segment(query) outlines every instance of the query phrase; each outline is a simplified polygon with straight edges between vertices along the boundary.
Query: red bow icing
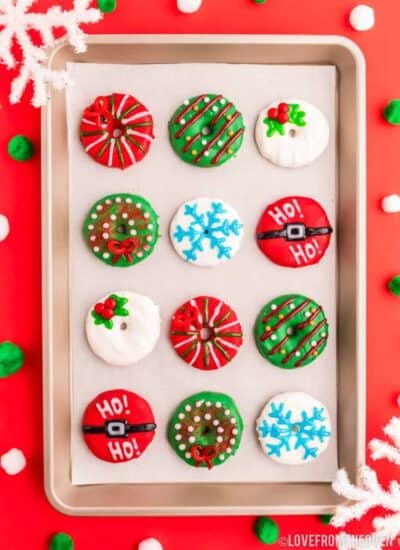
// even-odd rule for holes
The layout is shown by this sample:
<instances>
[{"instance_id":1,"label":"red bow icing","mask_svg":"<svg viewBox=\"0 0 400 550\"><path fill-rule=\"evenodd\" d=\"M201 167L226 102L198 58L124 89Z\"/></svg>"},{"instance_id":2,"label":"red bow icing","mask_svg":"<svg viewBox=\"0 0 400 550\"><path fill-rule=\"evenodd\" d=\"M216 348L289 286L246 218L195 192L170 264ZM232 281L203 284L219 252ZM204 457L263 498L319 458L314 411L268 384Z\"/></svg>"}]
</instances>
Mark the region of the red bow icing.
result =
<instances>
[{"instance_id":1,"label":"red bow icing","mask_svg":"<svg viewBox=\"0 0 400 550\"><path fill-rule=\"evenodd\" d=\"M134 238L127 238L121 241L115 239L108 241L108 249L114 256L111 263L117 263L119 259L124 255L126 259L130 264L133 259L132 252L138 248L139 248L140 244L139 240Z\"/></svg>"},{"instance_id":2,"label":"red bow icing","mask_svg":"<svg viewBox=\"0 0 400 550\"><path fill-rule=\"evenodd\" d=\"M192 459L196 462L196 466L199 466L202 462L206 463L208 469L211 469L213 466L212 461L217 455L217 450L215 445L206 446L196 445L192 446L190 450Z\"/></svg>"},{"instance_id":3,"label":"red bow icing","mask_svg":"<svg viewBox=\"0 0 400 550\"><path fill-rule=\"evenodd\" d=\"M107 106L106 108L107 100L104 96L98 96L95 100L91 106L86 109L84 113L84 117L90 119L95 119L97 125L102 127L102 117L106 119L106 130L111 131L113 124L113 116Z\"/></svg>"}]
</instances>

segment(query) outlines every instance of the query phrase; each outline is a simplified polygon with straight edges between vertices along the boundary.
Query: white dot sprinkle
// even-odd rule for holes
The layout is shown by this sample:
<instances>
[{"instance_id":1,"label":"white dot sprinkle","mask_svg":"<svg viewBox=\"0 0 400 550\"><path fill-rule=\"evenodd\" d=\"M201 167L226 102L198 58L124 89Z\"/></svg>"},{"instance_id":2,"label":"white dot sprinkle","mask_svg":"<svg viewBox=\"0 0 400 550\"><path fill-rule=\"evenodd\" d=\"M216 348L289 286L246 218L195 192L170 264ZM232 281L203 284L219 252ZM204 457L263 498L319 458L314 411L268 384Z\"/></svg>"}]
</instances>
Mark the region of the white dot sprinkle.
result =
<instances>
[{"instance_id":1,"label":"white dot sprinkle","mask_svg":"<svg viewBox=\"0 0 400 550\"><path fill-rule=\"evenodd\" d=\"M103 222L103 228L107 229L108 227L109 229L109 223L105 222L104 224Z\"/></svg>"},{"instance_id":2,"label":"white dot sprinkle","mask_svg":"<svg viewBox=\"0 0 400 550\"><path fill-rule=\"evenodd\" d=\"M123 214L122 212L122 217L123 219L127 219L128 217L128 213L124 212Z\"/></svg>"},{"instance_id":3,"label":"white dot sprinkle","mask_svg":"<svg viewBox=\"0 0 400 550\"><path fill-rule=\"evenodd\" d=\"M326 337L326 333L324 332L322 332L321 335L322 338L325 338Z\"/></svg>"},{"instance_id":4,"label":"white dot sprinkle","mask_svg":"<svg viewBox=\"0 0 400 550\"><path fill-rule=\"evenodd\" d=\"M189 426L188 429L189 432L193 432L194 431L194 427L193 426Z\"/></svg>"},{"instance_id":5,"label":"white dot sprinkle","mask_svg":"<svg viewBox=\"0 0 400 550\"><path fill-rule=\"evenodd\" d=\"M226 102L226 99L225 98L222 98L221 97L220 102L223 106Z\"/></svg>"},{"instance_id":6,"label":"white dot sprinkle","mask_svg":"<svg viewBox=\"0 0 400 550\"><path fill-rule=\"evenodd\" d=\"M183 413L179 413L178 418L180 419L184 419L185 415Z\"/></svg>"},{"instance_id":7,"label":"white dot sprinkle","mask_svg":"<svg viewBox=\"0 0 400 550\"><path fill-rule=\"evenodd\" d=\"M311 312L307 311L305 314L305 315L308 319L311 315Z\"/></svg>"},{"instance_id":8,"label":"white dot sprinkle","mask_svg":"<svg viewBox=\"0 0 400 550\"><path fill-rule=\"evenodd\" d=\"M181 118L183 119L180 119L179 123L182 125L186 124L185 123L185 119Z\"/></svg>"},{"instance_id":9,"label":"white dot sprinkle","mask_svg":"<svg viewBox=\"0 0 400 550\"><path fill-rule=\"evenodd\" d=\"M207 413L204 415L205 420L211 420L211 414Z\"/></svg>"},{"instance_id":10,"label":"white dot sprinkle","mask_svg":"<svg viewBox=\"0 0 400 550\"><path fill-rule=\"evenodd\" d=\"M293 309L292 310L296 308L294 307L296 307L294 303L291 303L289 307L291 308L289 309Z\"/></svg>"},{"instance_id":11,"label":"white dot sprinkle","mask_svg":"<svg viewBox=\"0 0 400 550\"><path fill-rule=\"evenodd\" d=\"M150 230L154 229L153 228L153 224L148 224L147 228Z\"/></svg>"},{"instance_id":12,"label":"white dot sprinkle","mask_svg":"<svg viewBox=\"0 0 400 550\"><path fill-rule=\"evenodd\" d=\"M174 426L176 430L180 430L182 426L180 423L176 423L178 424L174 424L176 425Z\"/></svg>"},{"instance_id":13,"label":"white dot sprinkle","mask_svg":"<svg viewBox=\"0 0 400 550\"><path fill-rule=\"evenodd\" d=\"M137 209L141 209L142 208L142 204L140 203L136 203L136 205L135 205Z\"/></svg>"},{"instance_id":14,"label":"white dot sprinkle","mask_svg":"<svg viewBox=\"0 0 400 550\"><path fill-rule=\"evenodd\" d=\"M218 111L218 108L215 104L212 108L213 111L216 112Z\"/></svg>"},{"instance_id":15,"label":"white dot sprinkle","mask_svg":"<svg viewBox=\"0 0 400 550\"><path fill-rule=\"evenodd\" d=\"M175 440L180 441L182 439L182 435L181 434L177 434L175 437Z\"/></svg>"},{"instance_id":16,"label":"white dot sprinkle","mask_svg":"<svg viewBox=\"0 0 400 550\"><path fill-rule=\"evenodd\" d=\"M220 423L221 422L217 419L216 418L213 422L214 427L215 426L218 426Z\"/></svg>"},{"instance_id":17,"label":"white dot sprinkle","mask_svg":"<svg viewBox=\"0 0 400 550\"><path fill-rule=\"evenodd\" d=\"M226 416L230 416L231 412L229 409L225 409L225 411L224 411Z\"/></svg>"},{"instance_id":18,"label":"white dot sprinkle","mask_svg":"<svg viewBox=\"0 0 400 550\"><path fill-rule=\"evenodd\" d=\"M223 437L221 436L217 436L216 440L218 443L222 443L223 441Z\"/></svg>"},{"instance_id":19,"label":"white dot sprinkle","mask_svg":"<svg viewBox=\"0 0 400 550\"><path fill-rule=\"evenodd\" d=\"M204 154L204 156L209 156L209 151L205 151Z\"/></svg>"},{"instance_id":20,"label":"white dot sprinkle","mask_svg":"<svg viewBox=\"0 0 400 550\"><path fill-rule=\"evenodd\" d=\"M206 103L210 102L210 99L207 95L204 99L205 104Z\"/></svg>"},{"instance_id":21,"label":"white dot sprinkle","mask_svg":"<svg viewBox=\"0 0 400 550\"><path fill-rule=\"evenodd\" d=\"M188 440L190 443L194 443L196 440L197 439L193 436L190 436Z\"/></svg>"},{"instance_id":22,"label":"white dot sprinkle","mask_svg":"<svg viewBox=\"0 0 400 550\"><path fill-rule=\"evenodd\" d=\"M316 341L312 341L311 344L312 347L316 347L317 343Z\"/></svg>"},{"instance_id":23,"label":"white dot sprinkle","mask_svg":"<svg viewBox=\"0 0 400 550\"><path fill-rule=\"evenodd\" d=\"M97 253L99 252L100 248L97 246L96 245L93 249L94 252Z\"/></svg>"},{"instance_id":24,"label":"white dot sprinkle","mask_svg":"<svg viewBox=\"0 0 400 550\"><path fill-rule=\"evenodd\" d=\"M232 424L236 424L236 419L232 417L230 420L230 421Z\"/></svg>"},{"instance_id":25,"label":"white dot sprinkle","mask_svg":"<svg viewBox=\"0 0 400 550\"><path fill-rule=\"evenodd\" d=\"M106 240L109 238L109 234L105 232L102 234L102 238Z\"/></svg>"},{"instance_id":26,"label":"white dot sprinkle","mask_svg":"<svg viewBox=\"0 0 400 550\"><path fill-rule=\"evenodd\" d=\"M89 224L88 226L88 230L93 230L94 229L94 225L93 224Z\"/></svg>"},{"instance_id":27,"label":"white dot sprinkle","mask_svg":"<svg viewBox=\"0 0 400 550\"><path fill-rule=\"evenodd\" d=\"M93 219L97 219L97 217L98 217L96 213L92 213L90 217Z\"/></svg>"},{"instance_id":28,"label":"white dot sprinkle","mask_svg":"<svg viewBox=\"0 0 400 550\"><path fill-rule=\"evenodd\" d=\"M220 433L224 433L224 428L220 426L220 427L217 428L217 432Z\"/></svg>"},{"instance_id":29,"label":"white dot sprinkle","mask_svg":"<svg viewBox=\"0 0 400 550\"><path fill-rule=\"evenodd\" d=\"M179 446L179 450L183 450L182 451L186 449L186 445L184 444L180 444Z\"/></svg>"},{"instance_id":30,"label":"white dot sprinkle","mask_svg":"<svg viewBox=\"0 0 400 550\"><path fill-rule=\"evenodd\" d=\"M296 357L300 357L301 354L300 351L296 351L295 354Z\"/></svg>"},{"instance_id":31,"label":"white dot sprinkle","mask_svg":"<svg viewBox=\"0 0 400 550\"><path fill-rule=\"evenodd\" d=\"M196 422L200 422L200 417L198 416L194 416L194 421Z\"/></svg>"},{"instance_id":32,"label":"white dot sprinkle","mask_svg":"<svg viewBox=\"0 0 400 550\"><path fill-rule=\"evenodd\" d=\"M150 242L153 240L153 237L150 235L149 234L146 238L147 241Z\"/></svg>"},{"instance_id":33,"label":"white dot sprinkle","mask_svg":"<svg viewBox=\"0 0 400 550\"><path fill-rule=\"evenodd\" d=\"M132 199L128 197L128 198L125 199L125 202L129 204L133 203L132 202Z\"/></svg>"},{"instance_id":34,"label":"white dot sprinkle","mask_svg":"<svg viewBox=\"0 0 400 550\"><path fill-rule=\"evenodd\" d=\"M206 139L202 139L201 142L202 145L206 145L207 144L207 140Z\"/></svg>"},{"instance_id":35,"label":"white dot sprinkle","mask_svg":"<svg viewBox=\"0 0 400 550\"><path fill-rule=\"evenodd\" d=\"M134 226L135 225L135 221L133 220L129 220L128 223L129 226Z\"/></svg>"},{"instance_id":36,"label":"white dot sprinkle","mask_svg":"<svg viewBox=\"0 0 400 550\"><path fill-rule=\"evenodd\" d=\"M104 259L108 259L110 256L111 255L107 252L104 252L106 253L102 253L104 254L102 255Z\"/></svg>"},{"instance_id":37,"label":"white dot sprinkle","mask_svg":"<svg viewBox=\"0 0 400 550\"><path fill-rule=\"evenodd\" d=\"M115 221L117 218L118 217L114 214L111 214L110 217L111 220Z\"/></svg>"},{"instance_id":38,"label":"white dot sprinkle","mask_svg":"<svg viewBox=\"0 0 400 550\"><path fill-rule=\"evenodd\" d=\"M100 203L99 206L98 204L96 208L99 212L100 211L104 208L103 207Z\"/></svg>"},{"instance_id":39,"label":"white dot sprinkle","mask_svg":"<svg viewBox=\"0 0 400 550\"><path fill-rule=\"evenodd\" d=\"M132 229L129 231L130 235L136 235L136 233L137 233L135 229Z\"/></svg>"},{"instance_id":40,"label":"white dot sprinkle","mask_svg":"<svg viewBox=\"0 0 400 550\"><path fill-rule=\"evenodd\" d=\"M147 212L146 211L143 215L145 219L148 219L150 216L151 215Z\"/></svg>"},{"instance_id":41,"label":"white dot sprinkle","mask_svg":"<svg viewBox=\"0 0 400 550\"><path fill-rule=\"evenodd\" d=\"M276 304L272 304L271 306L271 310L276 310L277 309L277 305Z\"/></svg>"},{"instance_id":42,"label":"white dot sprinkle","mask_svg":"<svg viewBox=\"0 0 400 550\"><path fill-rule=\"evenodd\" d=\"M235 435L239 434L238 433L238 429L236 428L235 428L232 430L232 434Z\"/></svg>"},{"instance_id":43,"label":"white dot sprinkle","mask_svg":"<svg viewBox=\"0 0 400 550\"><path fill-rule=\"evenodd\" d=\"M109 205L113 203L112 202L111 199L106 199L105 202L105 204Z\"/></svg>"},{"instance_id":44,"label":"white dot sprinkle","mask_svg":"<svg viewBox=\"0 0 400 550\"><path fill-rule=\"evenodd\" d=\"M144 254L140 251L138 252L137 252L136 256L138 257L142 257L143 255Z\"/></svg>"},{"instance_id":45,"label":"white dot sprinkle","mask_svg":"<svg viewBox=\"0 0 400 550\"><path fill-rule=\"evenodd\" d=\"M96 236L95 235L91 235L93 236L90 236L90 241L92 241L92 242L96 240Z\"/></svg>"},{"instance_id":46,"label":"white dot sprinkle","mask_svg":"<svg viewBox=\"0 0 400 550\"><path fill-rule=\"evenodd\" d=\"M187 105L185 106L189 105L190 102L189 99L187 99L184 101L184 105Z\"/></svg>"},{"instance_id":47,"label":"white dot sprinkle","mask_svg":"<svg viewBox=\"0 0 400 550\"><path fill-rule=\"evenodd\" d=\"M221 408L222 405L221 402L216 402L215 406L218 408Z\"/></svg>"},{"instance_id":48,"label":"white dot sprinkle","mask_svg":"<svg viewBox=\"0 0 400 550\"><path fill-rule=\"evenodd\" d=\"M217 144L218 146L222 146L223 145L223 141L222 140L218 140Z\"/></svg>"},{"instance_id":49,"label":"white dot sprinkle","mask_svg":"<svg viewBox=\"0 0 400 550\"><path fill-rule=\"evenodd\" d=\"M206 401L205 403L206 407L211 407L212 403L210 401Z\"/></svg>"},{"instance_id":50,"label":"white dot sprinkle","mask_svg":"<svg viewBox=\"0 0 400 550\"><path fill-rule=\"evenodd\" d=\"M185 407L185 409L188 413L189 412L193 409L192 408L188 403Z\"/></svg>"},{"instance_id":51,"label":"white dot sprinkle","mask_svg":"<svg viewBox=\"0 0 400 550\"><path fill-rule=\"evenodd\" d=\"M220 454L219 456L219 460L222 461L224 460L225 456L224 454Z\"/></svg>"},{"instance_id":52,"label":"white dot sprinkle","mask_svg":"<svg viewBox=\"0 0 400 550\"><path fill-rule=\"evenodd\" d=\"M121 197L116 197L115 200L116 203L121 203Z\"/></svg>"},{"instance_id":53,"label":"white dot sprinkle","mask_svg":"<svg viewBox=\"0 0 400 550\"><path fill-rule=\"evenodd\" d=\"M235 445L235 441L237 441L233 438L231 438L229 442L231 445Z\"/></svg>"},{"instance_id":54,"label":"white dot sprinkle","mask_svg":"<svg viewBox=\"0 0 400 550\"><path fill-rule=\"evenodd\" d=\"M232 451L232 450L229 446L226 450L226 451L229 455Z\"/></svg>"},{"instance_id":55,"label":"white dot sprinkle","mask_svg":"<svg viewBox=\"0 0 400 550\"><path fill-rule=\"evenodd\" d=\"M276 340L277 339L277 335L276 334L272 334L271 336L271 340Z\"/></svg>"},{"instance_id":56,"label":"white dot sprinkle","mask_svg":"<svg viewBox=\"0 0 400 550\"><path fill-rule=\"evenodd\" d=\"M191 453L187 452L186 451L185 456L188 460L189 459L191 458Z\"/></svg>"}]
</instances>

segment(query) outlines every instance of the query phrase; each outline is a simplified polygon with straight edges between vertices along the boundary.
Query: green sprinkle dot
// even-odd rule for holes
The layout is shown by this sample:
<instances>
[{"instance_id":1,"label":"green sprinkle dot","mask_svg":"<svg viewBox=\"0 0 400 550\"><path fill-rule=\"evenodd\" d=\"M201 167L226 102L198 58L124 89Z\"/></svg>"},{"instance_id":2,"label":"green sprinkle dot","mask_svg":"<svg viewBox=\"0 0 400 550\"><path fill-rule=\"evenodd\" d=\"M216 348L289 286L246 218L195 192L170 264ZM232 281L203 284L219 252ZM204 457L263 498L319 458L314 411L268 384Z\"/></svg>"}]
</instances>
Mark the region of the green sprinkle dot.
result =
<instances>
[{"instance_id":1,"label":"green sprinkle dot","mask_svg":"<svg viewBox=\"0 0 400 550\"><path fill-rule=\"evenodd\" d=\"M104 13L109 13L114 12L117 6L117 1L115 0L98 0L98 8Z\"/></svg>"},{"instance_id":2,"label":"green sprinkle dot","mask_svg":"<svg viewBox=\"0 0 400 550\"><path fill-rule=\"evenodd\" d=\"M254 3L259 4L263 4L267 1L265 0L253 0Z\"/></svg>"},{"instance_id":3,"label":"green sprinkle dot","mask_svg":"<svg viewBox=\"0 0 400 550\"><path fill-rule=\"evenodd\" d=\"M5 341L0 343L0 378L5 378L15 373L22 367L24 360L24 355L21 349L16 345L9 341Z\"/></svg>"},{"instance_id":4,"label":"green sprinkle dot","mask_svg":"<svg viewBox=\"0 0 400 550\"><path fill-rule=\"evenodd\" d=\"M34 148L32 142L26 137L22 135L15 135L8 143L8 154L15 160L22 162L28 160L33 156L34 152Z\"/></svg>"},{"instance_id":5,"label":"green sprinkle dot","mask_svg":"<svg viewBox=\"0 0 400 550\"><path fill-rule=\"evenodd\" d=\"M58 534L54 535L50 542L49 550L73 550L74 548L74 544L72 539L68 534L64 533L56 533Z\"/></svg>"},{"instance_id":6,"label":"green sprinkle dot","mask_svg":"<svg viewBox=\"0 0 400 550\"><path fill-rule=\"evenodd\" d=\"M387 286L391 293L397 296L400 296L400 275L396 275L388 282Z\"/></svg>"},{"instance_id":7,"label":"green sprinkle dot","mask_svg":"<svg viewBox=\"0 0 400 550\"><path fill-rule=\"evenodd\" d=\"M326 525L329 525L331 520L333 516L332 514L321 514L323 515L319 515L319 519L321 522L322 523Z\"/></svg>"},{"instance_id":8,"label":"green sprinkle dot","mask_svg":"<svg viewBox=\"0 0 400 550\"><path fill-rule=\"evenodd\" d=\"M256 520L256 535L260 541L267 545L271 545L277 542L279 535L279 528L276 522L272 519L268 517L261 517Z\"/></svg>"},{"instance_id":9,"label":"green sprinkle dot","mask_svg":"<svg viewBox=\"0 0 400 550\"><path fill-rule=\"evenodd\" d=\"M384 110L384 116L387 122L393 125L400 125L400 99L395 99L390 101Z\"/></svg>"}]
</instances>

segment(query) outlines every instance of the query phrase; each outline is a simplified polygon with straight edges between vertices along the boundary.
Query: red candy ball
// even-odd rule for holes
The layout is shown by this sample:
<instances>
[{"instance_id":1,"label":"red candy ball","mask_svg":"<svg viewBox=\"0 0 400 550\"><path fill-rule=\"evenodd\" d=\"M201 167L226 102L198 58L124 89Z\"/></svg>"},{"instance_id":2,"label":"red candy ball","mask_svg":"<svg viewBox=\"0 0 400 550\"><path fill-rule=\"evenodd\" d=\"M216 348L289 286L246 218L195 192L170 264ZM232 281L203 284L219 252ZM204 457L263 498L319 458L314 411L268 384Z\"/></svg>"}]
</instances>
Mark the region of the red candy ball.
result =
<instances>
[{"instance_id":1,"label":"red candy ball","mask_svg":"<svg viewBox=\"0 0 400 550\"><path fill-rule=\"evenodd\" d=\"M116 306L116 301L112 298L107 298L104 303L106 308L108 308L114 310Z\"/></svg>"},{"instance_id":2,"label":"red candy ball","mask_svg":"<svg viewBox=\"0 0 400 550\"><path fill-rule=\"evenodd\" d=\"M278 122L282 124L283 124L287 123L289 119L288 120L288 115L286 113L280 112L277 117Z\"/></svg>"},{"instance_id":3,"label":"red candy ball","mask_svg":"<svg viewBox=\"0 0 400 550\"><path fill-rule=\"evenodd\" d=\"M286 113L289 111L289 105L286 103L283 102L279 104L278 107L279 112Z\"/></svg>"},{"instance_id":4,"label":"red candy ball","mask_svg":"<svg viewBox=\"0 0 400 550\"><path fill-rule=\"evenodd\" d=\"M111 319L114 315L114 311L112 309L108 308L104 308L103 312L102 313L103 318L107 320Z\"/></svg>"},{"instance_id":5,"label":"red candy ball","mask_svg":"<svg viewBox=\"0 0 400 550\"><path fill-rule=\"evenodd\" d=\"M103 303L98 303L94 306L94 310L98 315L102 315L105 307Z\"/></svg>"},{"instance_id":6,"label":"red candy ball","mask_svg":"<svg viewBox=\"0 0 400 550\"><path fill-rule=\"evenodd\" d=\"M276 119L278 115L278 109L274 108L270 108L272 109L269 109L267 114L270 119Z\"/></svg>"}]
</instances>

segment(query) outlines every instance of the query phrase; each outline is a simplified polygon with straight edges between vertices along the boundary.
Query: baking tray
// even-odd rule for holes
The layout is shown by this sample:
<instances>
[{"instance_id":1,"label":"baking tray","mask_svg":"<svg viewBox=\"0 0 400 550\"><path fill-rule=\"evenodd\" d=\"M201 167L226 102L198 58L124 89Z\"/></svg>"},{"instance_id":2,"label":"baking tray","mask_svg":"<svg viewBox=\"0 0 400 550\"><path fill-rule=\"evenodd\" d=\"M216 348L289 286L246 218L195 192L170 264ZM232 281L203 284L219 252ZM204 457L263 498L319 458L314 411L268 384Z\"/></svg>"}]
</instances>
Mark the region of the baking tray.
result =
<instances>
[{"instance_id":1,"label":"baking tray","mask_svg":"<svg viewBox=\"0 0 400 550\"><path fill-rule=\"evenodd\" d=\"M352 42L339 37L197 36L90 36L88 53L76 57L69 46L61 46L54 51L50 61L50 67L60 69L69 61L104 63L203 63L208 62L274 64L319 64L336 66L339 75L338 94L338 252L338 459L340 467L345 467L354 479L357 466L364 458L365 404L364 310L365 238L364 200L365 188L365 72L362 54ZM68 243L68 163L66 137L65 94L54 93L43 113L43 261L44 305L45 469L46 491L51 502L63 512L72 514L157 515L187 514L329 513L338 502L328 483L213 483L147 484L72 486L70 476L70 385Z\"/></svg>"}]
</instances>

